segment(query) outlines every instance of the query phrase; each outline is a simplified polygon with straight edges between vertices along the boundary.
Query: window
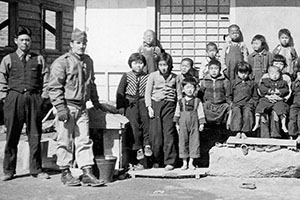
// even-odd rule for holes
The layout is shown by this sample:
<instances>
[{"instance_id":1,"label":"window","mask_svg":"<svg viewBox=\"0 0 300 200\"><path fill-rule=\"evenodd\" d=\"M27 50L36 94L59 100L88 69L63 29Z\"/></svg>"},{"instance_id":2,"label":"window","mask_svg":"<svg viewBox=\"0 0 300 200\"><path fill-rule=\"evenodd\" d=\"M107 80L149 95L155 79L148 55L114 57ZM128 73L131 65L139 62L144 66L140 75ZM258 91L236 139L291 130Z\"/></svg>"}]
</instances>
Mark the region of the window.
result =
<instances>
[{"instance_id":1,"label":"window","mask_svg":"<svg viewBox=\"0 0 300 200\"><path fill-rule=\"evenodd\" d=\"M43 7L43 24L42 45L43 49L50 50L54 50L61 51L62 47L62 11L51 8L44 6Z\"/></svg>"},{"instance_id":2,"label":"window","mask_svg":"<svg viewBox=\"0 0 300 200\"><path fill-rule=\"evenodd\" d=\"M227 28L229 25L229 20L230 0L159 0L158 18L158 33L160 42L165 50L172 55L174 63L174 69L179 71L179 64L183 57L189 57L193 59L196 67L201 64L206 54L206 44L211 41L216 43L220 47L222 43L224 43L223 37L227 32Z\"/></svg>"},{"instance_id":3,"label":"window","mask_svg":"<svg viewBox=\"0 0 300 200\"><path fill-rule=\"evenodd\" d=\"M4 47L13 46L14 44L14 35L11 33L14 33L16 29L17 25L17 21L16 20L17 18L16 13L17 7L17 3L11 3L4 1L0 1L0 47Z\"/></svg>"}]
</instances>

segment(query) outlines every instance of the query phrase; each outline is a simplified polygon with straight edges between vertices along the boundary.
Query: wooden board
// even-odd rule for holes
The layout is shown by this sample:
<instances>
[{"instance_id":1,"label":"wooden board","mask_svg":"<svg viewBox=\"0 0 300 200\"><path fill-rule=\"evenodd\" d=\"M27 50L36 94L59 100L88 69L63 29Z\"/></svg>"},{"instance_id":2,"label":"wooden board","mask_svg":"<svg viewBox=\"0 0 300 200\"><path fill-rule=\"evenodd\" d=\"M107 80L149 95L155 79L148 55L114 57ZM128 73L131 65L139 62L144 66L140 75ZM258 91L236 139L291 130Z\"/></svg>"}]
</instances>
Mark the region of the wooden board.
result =
<instances>
[{"instance_id":1,"label":"wooden board","mask_svg":"<svg viewBox=\"0 0 300 200\"><path fill-rule=\"evenodd\" d=\"M296 140L283 139L265 138L259 138L249 137L246 139L238 139L232 136L228 138L227 143L229 145L239 145L243 144L252 145L276 145L286 147L291 147L296 148L297 146Z\"/></svg>"},{"instance_id":2,"label":"wooden board","mask_svg":"<svg viewBox=\"0 0 300 200\"><path fill-rule=\"evenodd\" d=\"M199 179L201 177L206 176L206 174L208 170L208 168L198 168L195 170L182 170L179 168L177 168L171 171L167 171L163 168L153 168L149 169L134 171L129 171L129 174L134 178L140 177L141 178L192 178L190 177Z\"/></svg>"}]
</instances>

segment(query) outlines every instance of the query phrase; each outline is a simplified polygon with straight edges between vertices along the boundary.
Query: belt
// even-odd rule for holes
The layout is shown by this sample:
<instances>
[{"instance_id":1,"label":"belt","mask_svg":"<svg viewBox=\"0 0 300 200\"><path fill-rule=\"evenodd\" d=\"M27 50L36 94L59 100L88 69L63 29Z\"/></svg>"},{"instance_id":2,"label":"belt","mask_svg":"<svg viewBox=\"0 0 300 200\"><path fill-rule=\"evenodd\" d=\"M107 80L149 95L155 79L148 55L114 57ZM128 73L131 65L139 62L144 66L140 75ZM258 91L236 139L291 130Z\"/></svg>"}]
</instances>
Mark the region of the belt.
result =
<instances>
[{"instance_id":1,"label":"belt","mask_svg":"<svg viewBox=\"0 0 300 200\"><path fill-rule=\"evenodd\" d=\"M24 94L25 93L36 94L41 93L41 90L30 89L26 89L26 88L22 90L14 89L15 88L10 88L10 90L16 91L16 92Z\"/></svg>"}]
</instances>

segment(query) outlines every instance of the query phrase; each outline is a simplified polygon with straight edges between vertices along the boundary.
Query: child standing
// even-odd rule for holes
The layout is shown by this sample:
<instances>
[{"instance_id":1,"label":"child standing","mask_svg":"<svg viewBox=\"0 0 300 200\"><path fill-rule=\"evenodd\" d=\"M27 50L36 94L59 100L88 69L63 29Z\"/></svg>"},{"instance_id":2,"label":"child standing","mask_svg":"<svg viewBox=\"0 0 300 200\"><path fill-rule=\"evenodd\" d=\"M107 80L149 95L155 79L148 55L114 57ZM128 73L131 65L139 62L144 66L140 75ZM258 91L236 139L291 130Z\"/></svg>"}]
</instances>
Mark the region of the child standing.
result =
<instances>
[{"instance_id":1,"label":"child standing","mask_svg":"<svg viewBox=\"0 0 300 200\"><path fill-rule=\"evenodd\" d=\"M298 56L296 51L294 47L293 40L291 34L291 32L287 29L280 29L278 35L279 40L280 44L277 45L273 51L273 55L278 54L283 55L286 59L287 67L284 72L291 74L293 73L293 69L294 63L297 59Z\"/></svg>"},{"instance_id":2,"label":"child standing","mask_svg":"<svg viewBox=\"0 0 300 200\"><path fill-rule=\"evenodd\" d=\"M159 55L161 52L162 48L155 36L155 32L151 30L147 30L144 32L143 43L138 49L138 52L142 54L146 59L147 65L144 69L143 71L148 74L157 70L157 59Z\"/></svg>"},{"instance_id":3,"label":"child standing","mask_svg":"<svg viewBox=\"0 0 300 200\"><path fill-rule=\"evenodd\" d=\"M193 164L194 159L200 157L200 138L199 131L203 131L205 120L202 103L199 99L194 96L197 84L197 82L194 78L190 77L186 78L182 81L183 92L184 96L177 103L176 109L174 117L174 121L179 134L179 157L183 159L183 165L181 168L182 170L191 169L195 169L195 166ZM189 163L186 161L189 157Z\"/></svg>"},{"instance_id":4,"label":"child standing","mask_svg":"<svg viewBox=\"0 0 300 200\"><path fill-rule=\"evenodd\" d=\"M290 107L290 111L288 127L289 134L291 138L298 136L297 140L299 140L300 142L300 114L299 116L300 108L300 64L298 64L294 67L294 71L293 78L294 80L292 84L292 90L293 102L291 106Z\"/></svg>"},{"instance_id":5,"label":"child standing","mask_svg":"<svg viewBox=\"0 0 300 200\"><path fill-rule=\"evenodd\" d=\"M283 80L281 72L279 68L275 66L270 66L268 69L268 73L269 77L267 78L263 78L259 87L260 95L261 93L262 98L260 99L255 111L255 125L253 129L254 132L259 126L260 120L261 113L262 114L266 113L267 110L272 110L280 117L281 121L282 130L287 134L288 130L286 126L286 118L289 110L289 106L283 101L283 97L285 97L289 92L289 88L287 82ZM269 96L275 96L281 97L276 100L278 98L274 98L270 99Z\"/></svg>"},{"instance_id":6,"label":"child standing","mask_svg":"<svg viewBox=\"0 0 300 200\"><path fill-rule=\"evenodd\" d=\"M229 36L230 40L226 42L225 41L224 47L223 47L221 52L220 59L222 66L222 71L225 70L224 73L227 78L231 81L235 79L236 72L235 71L236 65L242 61L243 61L247 62L248 54L249 56L248 50L245 44L244 45L242 34L239 26L235 24L233 24L228 27Z\"/></svg>"},{"instance_id":7,"label":"child standing","mask_svg":"<svg viewBox=\"0 0 300 200\"><path fill-rule=\"evenodd\" d=\"M268 47L265 37L261 35L255 35L253 38L251 43L254 51L248 57L248 61L252 68L253 73L252 77L255 81L257 84L261 80L262 76L266 73L269 66L272 65L272 54L267 50L269 50Z\"/></svg>"},{"instance_id":8,"label":"child standing","mask_svg":"<svg viewBox=\"0 0 300 200\"><path fill-rule=\"evenodd\" d=\"M206 57L204 62L200 64L202 65L201 66L199 70L199 78L200 80L204 78L208 73L208 64L211 60L215 59L219 59L217 57L219 51L217 45L215 43L211 42L209 42L206 46Z\"/></svg>"},{"instance_id":9,"label":"child standing","mask_svg":"<svg viewBox=\"0 0 300 200\"><path fill-rule=\"evenodd\" d=\"M134 140L132 149L137 152L136 160L140 160L144 158L144 156L152 156L152 152L149 140L149 118L145 104L145 93L146 83L148 79L148 75L142 71L146 65L146 61L144 56L139 53L134 53L129 56L128 65L132 70L124 74L121 79L117 90L116 105L118 110L128 118L133 132Z\"/></svg>"},{"instance_id":10,"label":"child standing","mask_svg":"<svg viewBox=\"0 0 300 200\"><path fill-rule=\"evenodd\" d=\"M177 94L177 98L180 99L182 98L182 83L185 78L191 77L197 80L197 78L193 76L193 67L194 63L192 59L188 58L183 58L181 62L180 69L180 73L176 78L178 89Z\"/></svg>"},{"instance_id":11,"label":"child standing","mask_svg":"<svg viewBox=\"0 0 300 200\"><path fill-rule=\"evenodd\" d=\"M149 76L146 87L146 91L145 96L146 105L150 119L150 139L152 147L154 159L154 163L153 167L157 168L164 162L166 170L173 170L176 160L177 154L174 141L176 132L175 127L173 120L176 104L176 92L177 88L176 79L176 74L172 73L173 63L172 58L168 53L163 53L158 56L158 71L152 72Z\"/></svg>"},{"instance_id":12,"label":"child standing","mask_svg":"<svg viewBox=\"0 0 300 200\"><path fill-rule=\"evenodd\" d=\"M229 121L230 130L236 134L236 138L246 138L248 133L249 134L252 130L254 123L254 112L257 102L259 98L257 91L257 83L250 79L249 76L252 71L251 67L248 63L242 62L237 65L237 76L235 80L231 84L231 101L232 99L231 116Z\"/></svg>"},{"instance_id":13,"label":"child standing","mask_svg":"<svg viewBox=\"0 0 300 200\"><path fill-rule=\"evenodd\" d=\"M212 123L220 125L221 124L226 124L226 118L229 110L229 106L231 102L229 97L230 93L230 84L228 80L221 72L221 63L217 60L211 60L208 65L209 74L205 76L203 80L200 81L200 92L203 96L204 104L203 102L205 116L208 123Z\"/></svg>"}]
</instances>

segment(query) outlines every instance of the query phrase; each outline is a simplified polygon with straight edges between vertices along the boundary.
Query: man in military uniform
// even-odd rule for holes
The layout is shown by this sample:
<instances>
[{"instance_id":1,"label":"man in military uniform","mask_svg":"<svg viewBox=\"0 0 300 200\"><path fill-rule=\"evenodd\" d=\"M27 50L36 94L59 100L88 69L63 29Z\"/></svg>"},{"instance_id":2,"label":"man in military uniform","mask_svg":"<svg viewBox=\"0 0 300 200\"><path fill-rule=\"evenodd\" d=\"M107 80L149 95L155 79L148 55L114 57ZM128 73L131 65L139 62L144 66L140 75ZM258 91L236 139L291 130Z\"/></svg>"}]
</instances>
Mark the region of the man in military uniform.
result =
<instances>
[{"instance_id":1,"label":"man in military uniform","mask_svg":"<svg viewBox=\"0 0 300 200\"><path fill-rule=\"evenodd\" d=\"M72 50L56 59L51 66L50 78L48 88L51 101L57 112L58 121L57 126L58 137L57 138L58 145L57 152L57 164L62 171L61 181L68 186L76 186L81 184L87 186L99 186L104 184L104 182L98 179L93 175L92 168L94 164L94 157L92 149L93 143L89 136L89 123L88 114L86 108L86 101L90 99L97 110L102 107L98 100L98 96L96 88L94 75L93 62L89 56L85 54L87 39L86 33L76 28L72 33L70 45ZM73 177L69 168L73 160L73 139L75 146L75 158L79 168L83 169L83 174L81 177L81 182Z\"/></svg>"},{"instance_id":2,"label":"man in military uniform","mask_svg":"<svg viewBox=\"0 0 300 200\"><path fill-rule=\"evenodd\" d=\"M43 99L48 98L46 88L49 71L45 66L43 57L30 51L31 45L31 37L32 33L30 29L26 27L19 27L15 37L15 42L18 50L4 57L0 65L0 100L4 101L4 123L7 129L7 134L3 167L4 173L3 181L7 181L13 179L16 170L17 154L18 148L17 148L23 126L26 123L30 154L30 174L34 177L47 179L50 176L42 171L41 154L41 147L40 143L42 130L42 117L41 113Z\"/></svg>"}]
</instances>

